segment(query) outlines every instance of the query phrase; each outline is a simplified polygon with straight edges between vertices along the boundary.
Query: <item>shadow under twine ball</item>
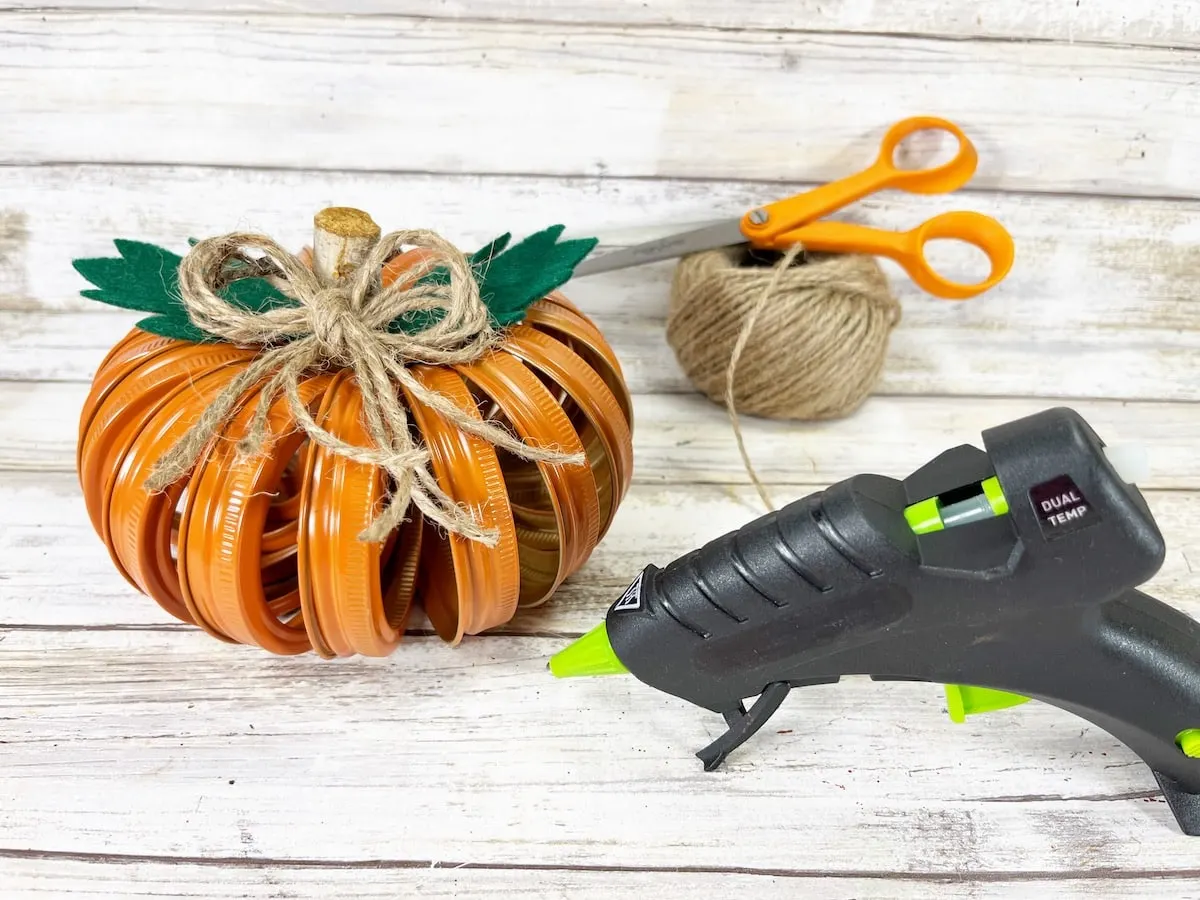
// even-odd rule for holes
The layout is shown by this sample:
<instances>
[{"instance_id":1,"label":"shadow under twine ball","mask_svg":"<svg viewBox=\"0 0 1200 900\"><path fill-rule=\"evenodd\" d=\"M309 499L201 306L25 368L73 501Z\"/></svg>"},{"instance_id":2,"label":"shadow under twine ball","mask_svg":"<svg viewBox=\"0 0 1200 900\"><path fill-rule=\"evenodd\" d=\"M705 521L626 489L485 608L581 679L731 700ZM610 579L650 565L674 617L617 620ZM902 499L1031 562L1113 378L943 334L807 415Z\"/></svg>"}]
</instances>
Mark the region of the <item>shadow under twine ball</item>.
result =
<instances>
[{"instance_id":1,"label":"shadow under twine ball","mask_svg":"<svg viewBox=\"0 0 1200 900\"><path fill-rule=\"evenodd\" d=\"M837 418L853 412L869 395L881 373L891 333L902 313L874 256L847 254L799 254L793 264L782 270L736 246L701 252L680 259L673 278L666 334L678 362L694 386L716 404L726 405L728 371L738 338L757 307L757 314L736 363L732 388L734 407L738 412L773 419L814 420Z\"/></svg>"}]
</instances>

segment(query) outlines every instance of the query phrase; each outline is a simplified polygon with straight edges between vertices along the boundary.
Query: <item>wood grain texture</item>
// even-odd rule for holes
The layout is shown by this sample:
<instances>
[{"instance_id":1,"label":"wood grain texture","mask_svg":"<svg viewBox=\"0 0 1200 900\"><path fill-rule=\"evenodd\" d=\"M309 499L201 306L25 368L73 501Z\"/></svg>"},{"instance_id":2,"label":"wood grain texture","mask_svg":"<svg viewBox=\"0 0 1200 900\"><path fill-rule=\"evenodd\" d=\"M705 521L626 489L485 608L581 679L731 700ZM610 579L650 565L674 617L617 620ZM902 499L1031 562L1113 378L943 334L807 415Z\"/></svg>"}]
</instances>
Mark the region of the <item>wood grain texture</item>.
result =
<instances>
[{"instance_id":1,"label":"wood grain texture","mask_svg":"<svg viewBox=\"0 0 1200 900\"><path fill-rule=\"evenodd\" d=\"M1185 47L1197 46L1196 22L1200 7L1194 0L1176 0L1133 7L1119 0L1091 0L1084 4L1007 2L982 5L966 0L911 0L902 4L838 0L744 0L735 6L720 0L656 0L642 3L613 0L443 0L436 4L412 0L346 0L338 4L338 15L407 16L421 18L574 23L644 26L689 26L735 30L761 29L814 32L836 31L1012 40L1144 44ZM55 10L157 10L179 12L298 14L329 14L329 5L318 0L74 0L54 4ZM46 0L0 0L0 11L46 8Z\"/></svg>"},{"instance_id":2,"label":"wood grain texture","mask_svg":"<svg viewBox=\"0 0 1200 900\"><path fill-rule=\"evenodd\" d=\"M82 859L67 854L0 858L0 870L12 895L37 897L103 893L105 900L139 900L147 896L184 899L202 896L216 900L322 900L349 895L359 900L393 900L397 897L459 898L467 895L528 900L609 900L614 897L686 896L695 900L719 900L751 896L765 900L793 900L797 897L819 897L823 900L1002 900L1052 896L1060 900L1161 900L1167 890L1176 900L1197 900L1200 892L1190 884L1191 874L1088 873L1044 875L1029 873L934 875L910 872L854 876L830 875L792 870L764 873L635 869L599 871L556 866L520 868L464 863L446 865L424 860L372 861L364 865L303 864L238 857L220 861L126 858L109 855Z\"/></svg>"},{"instance_id":3,"label":"wood grain texture","mask_svg":"<svg viewBox=\"0 0 1200 900\"><path fill-rule=\"evenodd\" d=\"M0 509L4 510L4 528L0 535L0 556L5 562L0 584L0 627L65 629L78 628L190 628L162 612L152 600L135 591L117 573L101 541L91 528L74 476L66 473L8 473L0 478ZM500 631L530 634L581 634L596 623L636 573L649 563L662 564L765 513L754 490L745 486L636 483L606 537L578 575L568 580L547 606L523 611ZM1200 617L1200 493L1192 491L1150 491L1146 494L1169 548L1162 568L1147 588L1153 595ZM769 488L778 505L798 498L824 485L770 484ZM425 621L414 621L413 629L423 630ZM64 570L62 559L72 560Z\"/></svg>"},{"instance_id":4,"label":"wood grain texture","mask_svg":"<svg viewBox=\"0 0 1200 900\"><path fill-rule=\"evenodd\" d=\"M1113 738L1055 707L1034 703L955 727L946 717L941 689L934 685L853 680L800 692L753 742L731 757L719 773L705 773L691 753L715 737L722 720L622 677L555 682L544 661L563 642L542 638L492 637L450 649L435 638L417 638L390 659L326 665L299 658L272 658L219 644L203 634L9 631L0 658L0 704L6 743L0 830L8 847L46 847L70 853L324 861L429 860L444 864L673 867L700 864L713 870L964 874L1096 870L1197 872L1194 841L1178 833L1147 769Z\"/></svg>"},{"instance_id":5,"label":"wood grain texture","mask_svg":"<svg viewBox=\"0 0 1200 900\"><path fill-rule=\"evenodd\" d=\"M7 126L0 162L191 163L366 170L826 180L865 165L887 125L904 115L946 115L964 126L981 151L977 187L1196 197L1193 161L1200 152L1200 54L1162 48L1004 42L968 42L871 35L813 34L674 27L623 28L589 24L545 24L380 18L114 13L100 22L90 13L6 13L0 37L0 117Z\"/></svg>"},{"instance_id":6,"label":"wood grain texture","mask_svg":"<svg viewBox=\"0 0 1200 900\"><path fill-rule=\"evenodd\" d=\"M150 241L184 253L187 238L240 229L263 230L296 249L310 239L312 214L330 203L369 208L385 228L431 227L470 250L508 229L521 236L558 221L574 234L599 234L604 243L597 253L688 224L728 215L803 186L795 183L768 190L752 183L486 177L389 176L374 174L70 166L0 168L0 311L86 311L83 317L0 316L0 378L86 380L120 330L133 319L78 296L87 283L69 266L73 257L114 254L113 237ZM883 262L904 309L878 390L887 394L1010 395L1196 400L1200 397L1200 303L1195 290L1200 266L1200 202L965 193L942 199L887 193L854 208L852 216L880 227L902 229L948 208L974 208L995 216L1013 233L1018 249L1015 268L998 288L964 304L938 300L920 292L894 264ZM664 326L673 263L665 262L571 281L565 291L600 323L620 353L634 391L675 392L691 390L666 343ZM945 273L968 281L981 273L971 255L938 247L929 252Z\"/></svg>"}]
</instances>

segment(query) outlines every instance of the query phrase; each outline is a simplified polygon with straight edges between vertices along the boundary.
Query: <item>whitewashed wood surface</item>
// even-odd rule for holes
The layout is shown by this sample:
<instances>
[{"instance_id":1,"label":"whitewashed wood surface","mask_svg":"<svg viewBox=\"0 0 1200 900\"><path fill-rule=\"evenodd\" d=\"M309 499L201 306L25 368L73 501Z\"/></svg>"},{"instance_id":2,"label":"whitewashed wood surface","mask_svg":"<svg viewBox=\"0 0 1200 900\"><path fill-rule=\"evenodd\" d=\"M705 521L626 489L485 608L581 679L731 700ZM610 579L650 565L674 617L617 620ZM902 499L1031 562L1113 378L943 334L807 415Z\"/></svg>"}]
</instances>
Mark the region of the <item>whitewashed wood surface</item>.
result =
<instances>
[{"instance_id":1,"label":"whitewashed wood surface","mask_svg":"<svg viewBox=\"0 0 1200 900\"><path fill-rule=\"evenodd\" d=\"M673 224L710 221L865 165L885 127L907 114L947 115L968 130L982 157L971 188L946 198L884 193L853 208L849 218L904 229L943 209L973 208L1004 221L1017 240L1017 265L999 289L960 305L922 295L889 265L904 310L877 392L849 419L815 424L743 420L749 451L779 504L862 470L901 477L951 444L979 441L979 430L1056 403L1075 406L1111 441L1143 440L1154 464L1145 487L1170 549L1149 591L1200 617L1200 3L746 0L414 2L282 0L0 0L0 897L500 897L1200 898L1200 839L1181 837L1146 767L1106 733L1051 707L1033 704L952 725L938 686L848 681L795 693L762 734L709 775L691 754L719 733L721 721L621 678L553 682L544 660L593 623L645 562L663 562L760 514L723 411L691 391L663 336L670 263L579 280L567 291L611 336L636 396L635 485L604 544L550 604L450 650L419 623L389 660L280 659L222 644L172 621L120 579L86 520L73 469L76 416L98 361L133 319L83 301L71 258L110 253L114 236L153 241L183 251L188 237L253 227L299 247L318 208L335 203L368 208L385 228L431 227L471 249L506 229L522 234L555 222L616 247ZM951 253L936 260L969 279L972 259Z\"/></svg>"}]
</instances>

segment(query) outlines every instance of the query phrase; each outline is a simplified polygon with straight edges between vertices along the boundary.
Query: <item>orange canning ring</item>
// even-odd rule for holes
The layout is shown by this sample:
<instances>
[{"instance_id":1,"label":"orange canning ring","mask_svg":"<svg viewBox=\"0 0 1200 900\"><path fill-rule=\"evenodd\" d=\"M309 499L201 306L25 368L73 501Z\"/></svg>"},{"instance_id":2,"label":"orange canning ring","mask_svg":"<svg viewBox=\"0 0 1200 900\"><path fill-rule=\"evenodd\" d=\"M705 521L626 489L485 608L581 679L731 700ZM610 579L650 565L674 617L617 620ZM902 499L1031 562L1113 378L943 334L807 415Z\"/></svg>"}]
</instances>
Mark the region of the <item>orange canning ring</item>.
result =
<instances>
[{"instance_id":1,"label":"orange canning ring","mask_svg":"<svg viewBox=\"0 0 1200 900\"><path fill-rule=\"evenodd\" d=\"M400 641L411 609L421 544L422 520L417 510L385 546L358 540L359 533L369 525L383 503L387 481L381 469L336 455L324 448L310 444L302 476L303 492L299 507L299 595L304 623L314 649L325 658L351 655L388 656ZM341 373L327 390L316 420L338 439L360 446L368 445L368 436L362 422L363 398L348 373Z\"/></svg>"},{"instance_id":2,"label":"orange canning ring","mask_svg":"<svg viewBox=\"0 0 1200 900\"><path fill-rule=\"evenodd\" d=\"M214 630L239 643L251 644L281 655L301 653L312 648L302 618L290 615L299 610L299 588L269 600L264 589L261 565L263 532L272 497L289 462L307 437L296 427L285 397L275 397L266 420L271 443L269 451L244 460L236 456L236 443L247 433L257 406L257 390L252 391L225 431L211 445L209 453L192 475L180 525L178 571L185 602L198 623L206 623ZM303 380L298 388L302 404L311 409L335 376L321 374Z\"/></svg>"},{"instance_id":3,"label":"orange canning ring","mask_svg":"<svg viewBox=\"0 0 1200 900\"><path fill-rule=\"evenodd\" d=\"M148 333L137 329L131 329L108 353L99 365L93 378L92 393L103 392L114 380L114 371L127 363L150 355L168 347L182 345L184 343Z\"/></svg>"},{"instance_id":4,"label":"orange canning ring","mask_svg":"<svg viewBox=\"0 0 1200 900\"><path fill-rule=\"evenodd\" d=\"M595 344L596 351L602 355L618 375L622 375L622 369L614 352L595 324L573 303L559 291L555 291L531 306L531 309L544 309L548 307L556 307L571 318L578 328L589 336L589 340Z\"/></svg>"},{"instance_id":5,"label":"orange canning ring","mask_svg":"<svg viewBox=\"0 0 1200 900\"><path fill-rule=\"evenodd\" d=\"M417 589L430 622L441 638L456 645L465 634L475 634L510 620L515 611L522 587L517 538L499 458L493 445L452 426L405 388L404 393L416 423L431 453L431 467L441 489L471 510L481 527L498 530L499 539L495 547L443 532L429 523L423 533ZM410 370L425 388L442 394L468 413L480 419L475 402L462 378L450 369L418 365Z\"/></svg>"},{"instance_id":6,"label":"orange canning ring","mask_svg":"<svg viewBox=\"0 0 1200 900\"><path fill-rule=\"evenodd\" d=\"M297 511L296 532L297 540L296 585L299 596L300 614L313 650L324 658L332 658L337 655L329 646L320 629L312 584L315 576L320 578L327 574L324 568L313 573L313 549L320 549L320 536L314 540L310 535L308 522L314 517L338 519L337 511L314 508L312 504L312 492L317 486L312 479L325 477L324 467L318 459L318 453L304 451L311 447L311 442L306 442L293 458L293 463L286 467L281 482L281 492L285 485L298 483L300 488ZM313 419L322 427L328 429L331 404L344 380L344 373L338 373L325 394ZM298 480L295 476L294 462L302 459ZM268 510L268 523L272 520L279 504ZM325 523L319 520L314 524L318 527Z\"/></svg>"},{"instance_id":7,"label":"orange canning ring","mask_svg":"<svg viewBox=\"0 0 1200 900\"><path fill-rule=\"evenodd\" d=\"M130 332L112 349L98 368L88 395L84 402L79 421L76 464L79 464L85 435L99 406L130 372L134 371L148 359L172 346L188 346L182 343L148 334L135 329Z\"/></svg>"},{"instance_id":8,"label":"orange canning ring","mask_svg":"<svg viewBox=\"0 0 1200 900\"><path fill-rule=\"evenodd\" d=\"M604 514L600 530L600 539L605 535L631 482L633 461L631 435L617 400L594 369L562 343L527 324L513 327L506 345L508 351L539 371L548 387L559 385L566 396L560 400L583 440L596 481Z\"/></svg>"},{"instance_id":9,"label":"orange canning ring","mask_svg":"<svg viewBox=\"0 0 1200 900\"><path fill-rule=\"evenodd\" d=\"M107 352L98 365L93 380L93 389L101 386L103 377L107 369L126 353L130 345L146 341L163 340L163 339L135 328L126 332Z\"/></svg>"},{"instance_id":10,"label":"orange canning ring","mask_svg":"<svg viewBox=\"0 0 1200 900\"><path fill-rule=\"evenodd\" d=\"M152 493L145 489L144 482L154 462L172 442L180 438L205 407L238 373L239 366L229 365L214 369L178 387L163 403L144 429L137 433L122 460L105 498L103 520L108 528L104 535L115 561L138 588L152 597L170 614L186 622L199 624L186 607L175 565L176 546L171 542L175 510L186 484L184 479L162 492Z\"/></svg>"},{"instance_id":11,"label":"orange canning ring","mask_svg":"<svg viewBox=\"0 0 1200 900\"><path fill-rule=\"evenodd\" d=\"M525 322L548 333L567 344L570 349L585 360L605 382L618 401L625 416L628 427L632 430L634 421L632 402L622 369L615 354L601 333L589 319L561 295L553 293L529 307Z\"/></svg>"},{"instance_id":12,"label":"orange canning ring","mask_svg":"<svg viewBox=\"0 0 1200 900\"><path fill-rule=\"evenodd\" d=\"M194 345L178 343L173 346L143 359L108 390L91 415L79 443L78 468L88 513L96 530L104 529L102 508L130 443L167 396L196 373L210 370L251 357L250 352L225 345Z\"/></svg>"},{"instance_id":13,"label":"orange canning ring","mask_svg":"<svg viewBox=\"0 0 1200 900\"><path fill-rule=\"evenodd\" d=\"M555 529L550 533L543 530L540 522L528 524L543 534L533 541L522 528L520 545L522 577L520 604L524 606L543 603L559 585L585 562L598 540L600 525L599 498L594 475L587 465L558 466L537 462L536 469L541 476L537 492L519 505L554 512ZM454 367L494 403L521 438L538 447L554 447L569 453L584 453L584 446L568 418L546 386L517 358L502 350L469 364ZM514 483L528 480L511 476L530 472L530 465L510 457L504 472L511 494L516 494ZM524 523L514 497L513 511L519 530Z\"/></svg>"}]
</instances>

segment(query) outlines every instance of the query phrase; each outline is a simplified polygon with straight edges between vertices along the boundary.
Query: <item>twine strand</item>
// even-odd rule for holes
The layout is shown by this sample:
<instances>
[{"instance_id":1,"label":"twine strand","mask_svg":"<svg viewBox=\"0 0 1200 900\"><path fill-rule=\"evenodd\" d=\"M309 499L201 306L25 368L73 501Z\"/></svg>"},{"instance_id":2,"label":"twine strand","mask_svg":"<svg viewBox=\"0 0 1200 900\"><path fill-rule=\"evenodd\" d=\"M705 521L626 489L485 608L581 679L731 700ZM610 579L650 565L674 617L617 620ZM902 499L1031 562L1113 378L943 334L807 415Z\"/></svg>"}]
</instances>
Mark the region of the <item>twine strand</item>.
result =
<instances>
[{"instance_id":1,"label":"twine strand","mask_svg":"<svg viewBox=\"0 0 1200 900\"><path fill-rule=\"evenodd\" d=\"M804 251L803 244L797 243L789 248L773 269L772 275L762 289L750 310L736 338L727 370L725 396L726 406L743 464L762 501L768 510L774 510L775 506L765 486L760 479L749 457L737 414L734 388L736 368L760 314L769 300L775 295L783 275Z\"/></svg>"},{"instance_id":2,"label":"twine strand","mask_svg":"<svg viewBox=\"0 0 1200 900\"><path fill-rule=\"evenodd\" d=\"M772 268L743 265L741 249L722 248L693 254L681 260L674 273L666 335L677 361L695 388L727 411L744 468L767 510L776 508L747 451L740 416L751 415L777 420L814 421L846 416L866 400L882 369L890 335L902 312L875 257L864 255L806 254L801 244L791 246Z\"/></svg>"},{"instance_id":3,"label":"twine strand","mask_svg":"<svg viewBox=\"0 0 1200 900\"><path fill-rule=\"evenodd\" d=\"M445 531L494 546L499 532L481 526L466 507L452 500L429 470L430 452L414 443L398 383L455 427L529 461L561 465L584 465L583 454L566 454L556 447L532 447L497 423L483 420L420 382L407 368L412 365L464 365L496 349L503 335L495 329L466 255L435 233L427 230L400 230L381 237L352 274L335 282L322 276L266 235L234 233L199 241L178 266L181 299L194 325L233 344L261 346L261 353L222 390L191 427L154 465L145 486L159 492L187 475L210 442L229 427L239 400L255 385L261 384L255 412L237 446L239 459L261 454L272 435L269 418L276 401L282 397L298 427L316 444L349 460L382 468L391 478L391 494L380 513L359 537L368 541L381 542L403 522L410 503ZM373 446L354 446L317 424L300 395L300 383L308 372L333 366L351 369L362 395L366 430ZM269 276L297 305L253 311L231 304L216 292L239 278ZM405 276L384 287L381 269L404 245L428 250ZM389 327L400 317L421 316L421 327L410 332ZM447 279L420 282L421 277L439 266L449 274Z\"/></svg>"}]
</instances>

